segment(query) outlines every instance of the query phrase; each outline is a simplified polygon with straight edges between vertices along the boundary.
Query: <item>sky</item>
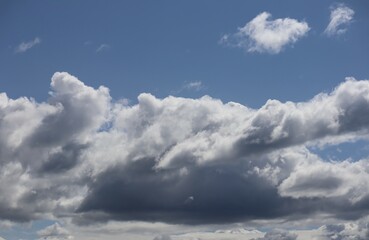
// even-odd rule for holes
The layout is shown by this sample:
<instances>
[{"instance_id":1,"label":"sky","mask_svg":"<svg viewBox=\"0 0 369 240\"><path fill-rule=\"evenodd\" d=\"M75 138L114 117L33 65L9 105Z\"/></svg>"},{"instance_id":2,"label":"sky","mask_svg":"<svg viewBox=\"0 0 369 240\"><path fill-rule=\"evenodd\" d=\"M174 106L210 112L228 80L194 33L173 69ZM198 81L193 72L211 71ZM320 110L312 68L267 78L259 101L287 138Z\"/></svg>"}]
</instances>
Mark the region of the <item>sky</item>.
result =
<instances>
[{"instance_id":1,"label":"sky","mask_svg":"<svg viewBox=\"0 0 369 240\"><path fill-rule=\"evenodd\" d=\"M369 57L369 2L365 0L337 1L277 1L193 1L130 1L75 0L57 1L16 1L0 0L0 240L122 239L143 240L192 240L196 239L285 240L369 239Z\"/></svg>"}]
</instances>

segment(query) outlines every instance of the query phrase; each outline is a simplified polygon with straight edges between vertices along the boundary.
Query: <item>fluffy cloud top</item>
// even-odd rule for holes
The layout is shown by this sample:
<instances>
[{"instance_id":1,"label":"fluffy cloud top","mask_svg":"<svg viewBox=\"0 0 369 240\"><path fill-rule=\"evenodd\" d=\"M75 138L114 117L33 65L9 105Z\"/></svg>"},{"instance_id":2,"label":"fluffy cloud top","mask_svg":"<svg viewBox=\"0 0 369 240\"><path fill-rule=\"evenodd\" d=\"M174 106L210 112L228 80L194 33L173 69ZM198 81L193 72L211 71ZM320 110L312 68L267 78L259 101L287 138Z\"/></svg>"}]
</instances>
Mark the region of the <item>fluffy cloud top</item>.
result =
<instances>
[{"instance_id":1,"label":"fluffy cloud top","mask_svg":"<svg viewBox=\"0 0 369 240\"><path fill-rule=\"evenodd\" d=\"M332 8L330 16L330 21L324 33L329 36L339 35L344 33L347 31L347 27L352 21L355 11L350 8L344 5L345 4L341 4L337 6L333 8Z\"/></svg>"},{"instance_id":2,"label":"fluffy cloud top","mask_svg":"<svg viewBox=\"0 0 369 240\"><path fill-rule=\"evenodd\" d=\"M326 161L309 150L311 146L324 146L368 137L369 117L369 81L349 78L330 93L323 93L306 102L295 103L270 100L259 109L252 109L233 102L225 103L207 96L197 99L171 97L159 99L148 93L139 95L137 104L132 106L112 101L107 87L91 88L69 73L55 73L51 82L51 94L47 102L38 103L28 98L9 99L5 93L0 94L0 192L0 216L2 220L25 221L53 216L71 217L74 223L83 224L112 220L126 221L133 220L191 224L236 222L253 219L302 218L317 214L326 214L339 218L360 218L368 213L369 193L367 186L369 182L369 162L366 158L355 162L348 160L337 162Z\"/></svg>"},{"instance_id":3,"label":"fluffy cloud top","mask_svg":"<svg viewBox=\"0 0 369 240\"><path fill-rule=\"evenodd\" d=\"M243 48L250 52L268 53L275 54L279 53L286 46L294 43L302 37L306 35L310 28L306 22L302 21L301 22L295 19L287 18L270 20L271 14L267 12L263 12L250 21L243 27L238 29L237 33L230 35L224 35L220 41L223 43L238 47Z\"/></svg>"}]
</instances>

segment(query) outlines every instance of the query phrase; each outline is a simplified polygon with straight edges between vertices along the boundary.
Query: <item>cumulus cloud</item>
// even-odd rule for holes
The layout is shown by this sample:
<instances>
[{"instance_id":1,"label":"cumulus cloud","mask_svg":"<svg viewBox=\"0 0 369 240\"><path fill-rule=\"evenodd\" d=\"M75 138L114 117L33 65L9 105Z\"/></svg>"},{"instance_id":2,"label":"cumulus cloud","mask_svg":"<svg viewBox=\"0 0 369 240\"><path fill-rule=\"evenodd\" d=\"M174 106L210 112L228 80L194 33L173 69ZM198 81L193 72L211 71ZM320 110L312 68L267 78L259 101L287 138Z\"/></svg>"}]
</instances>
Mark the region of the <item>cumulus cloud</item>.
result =
<instances>
[{"instance_id":1,"label":"cumulus cloud","mask_svg":"<svg viewBox=\"0 0 369 240\"><path fill-rule=\"evenodd\" d=\"M344 4L340 4L331 9L330 20L330 21L324 32L325 34L329 36L340 35L346 32L347 31L347 27L352 21L355 11L350 8L344 5Z\"/></svg>"},{"instance_id":2,"label":"cumulus cloud","mask_svg":"<svg viewBox=\"0 0 369 240\"><path fill-rule=\"evenodd\" d=\"M320 232L318 239L321 240L337 239L338 240L361 240L368 239L369 237L369 231L368 222L364 221L358 221L356 222L350 222L338 224L333 224L325 225L319 228Z\"/></svg>"},{"instance_id":3,"label":"cumulus cloud","mask_svg":"<svg viewBox=\"0 0 369 240\"><path fill-rule=\"evenodd\" d=\"M57 223L54 224L49 226L37 232L37 234L40 238L40 240L62 240L73 239L73 238L69 233L69 231L64 228Z\"/></svg>"},{"instance_id":4,"label":"cumulus cloud","mask_svg":"<svg viewBox=\"0 0 369 240\"><path fill-rule=\"evenodd\" d=\"M37 45L41 43L41 39L38 37L34 38L36 39L27 42L23 42L19 45L16 47L15 52L18 53L23 53L27 51Z\"/></svg>"},{"instance_id":5,"label":"cumulus cloud","mask_svg":"<svg viewBox=\"0 0 369 240\"><path fill-rule=\"evenodd\" d=\"M286 46L294 43L307 34L310 28L305 21L299 21L295 19L287 18L271 20L271 14L267 12L262 12L243 27L239 28L237 33L224 35L220 40L220 43L245 49L249 52L254 52L276 54L282 51Z\"/></svg>"},{"instance_id":6,"label":"cumulus cloud","mask_svg":"<svg viewBox=\"0 0 369 240\"><path fill-rule=\"evenodd\" d=\"M30 98L11 99L4 93L0 94L0 192L0 219L22 222L49 216L73 218L73 222L82 225L109 220L126 221L155 221L171 223L194 224L227 223L257 219L292 218L303 218L317 214L326 214L339 218L359 218L368 214L369 192L366 186L369 182L369 171L368 158L357 161L344 160L339 162L327 161L310 151L311 146L322 146L368 138L369 117L369 81L349 78L330 93L322 93L308 101L299 103L270 100L259 109L252 109L233 102L225 103L207 96L197 99L182 98L170 96L161 100L148 93L139 94L137 104L131 106L112 100L106 87L91 88L69 73L55 73L51 81L50 98L45 102L39 103Z\"/></svg>"}]
</instances>

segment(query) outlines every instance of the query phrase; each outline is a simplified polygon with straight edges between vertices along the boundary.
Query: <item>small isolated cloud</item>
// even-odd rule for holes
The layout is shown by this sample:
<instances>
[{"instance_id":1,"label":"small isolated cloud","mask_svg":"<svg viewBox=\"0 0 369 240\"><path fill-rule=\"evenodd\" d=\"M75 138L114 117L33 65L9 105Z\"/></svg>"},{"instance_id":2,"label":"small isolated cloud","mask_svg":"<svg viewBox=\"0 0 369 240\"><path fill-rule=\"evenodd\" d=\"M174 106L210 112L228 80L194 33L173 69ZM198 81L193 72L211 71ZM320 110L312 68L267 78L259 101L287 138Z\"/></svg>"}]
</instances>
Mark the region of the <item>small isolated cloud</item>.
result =
<instances>
[{"instance_id":1,"label":"small isolated cloud","mask_svg":"<svg viewBox=\"0 0 369 240\"><path fill-rule=\"evenodd\" d=\"M347 31L347 27L352 21L355 11L350 8L346 6L343 4L339 4L339 5L331 9L330 20L330 22L324 32L327 36L341 35Z\"/></svg>"},{"instance_id":2,"label":"small isolated cloud","mask_svg":"<svg viewBox=\"0 0 369 240\"><path fill-rule=\"evenodd\" d=\"M105 51L111 48L112 47L108 44L104 44L106 43L102 44L96 49L96 51L97 53Z\"/></svg>"},{"instance_id":3,"label":"small isolated cloud","mask_svg":"<svg viewBox=\"0 0 369 240\"><path fill-rule=\"evenodd\" d=\"M15 52L18 53L22 53L27 51L38 44L42 43L41 42L41 39L38 37L37 36L34 40L26 42L22 42L21 44L16 47Z\"/></svg>"},{"instance_id":4,"label":"small isolated cloud","mask_svg":"<svg viewBox=\"0 0 369 240\"><path fill-rule=\"evenodd\" d=\"M184 82L184 84L177 90L172 91L172 94L176 94L180 93L184 91L199 91L204 89L204 85L203 85L202 81L194 81L190 82Z\"/></svg>"},{"instance_id":5,"label":"small isolated cloud","mask_svg":"<svg viewBox=\"0 0 369 240\"><path fill-rule=\"evenodd\" d=\"M62 227L57 223L54 224L49 226L37 232L37 234L40 238L40 240L62 240L73 239L73 238L69 233L69 231Z\"/></svg>"},{"instance_id":6,"label":"small isolated cloud","mask_svg":"<svg viewBox=\"0 0 369 240\"><path fill-rule=\"evenodd\" d=\"M195 82L190 82L186 84L185 84L184 88L189 90L193 90L198 91L202 89L203 87L203 85L201 81L193 81Z\"/></svg>"},{"instance_id":7,"label":"small isolated cloud","mask_svg":"<svg viewBox=\"0 0 369 240\"><path fill-rule=\"evenodd\" d=\"M250 21L243 27L239 28L237 33L231 34L227 34L222 36L220 43L245 49L249 52L254 52L276 54L283 50L284 47L295 42L305 35L306 35L310 28L305 21L299 21L295 19L287 18L281 18L273 20L270 20L271 14L267 12L263 12Z\"/></svg>"}]
</instances>

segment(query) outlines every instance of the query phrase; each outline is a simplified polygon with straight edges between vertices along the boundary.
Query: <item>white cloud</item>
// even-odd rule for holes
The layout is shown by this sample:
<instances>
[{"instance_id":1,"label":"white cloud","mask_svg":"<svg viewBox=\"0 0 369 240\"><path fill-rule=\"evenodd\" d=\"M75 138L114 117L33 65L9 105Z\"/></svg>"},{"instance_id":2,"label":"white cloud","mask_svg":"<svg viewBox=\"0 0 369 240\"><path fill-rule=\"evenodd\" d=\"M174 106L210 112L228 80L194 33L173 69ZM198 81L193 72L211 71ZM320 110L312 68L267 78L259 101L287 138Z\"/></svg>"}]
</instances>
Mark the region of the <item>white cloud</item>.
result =
<instances>
[{"instance_id":1,"label":"white cloud","mask_svg":"<svg viewBox=\"0 0 369 240\"><path fill-rule=\"evenodd\" d=\"M152 240L172 240L172 238L170 236L166 235L161 235L156 237Z\"/></svg>"},{"instance_id":2,"label":"white cloud","mask_svg":"<svg viewBox=\"0 0 369 240\"><path fill-rule=\"evenodd\" d=\"M104 43L100 45L96 50L97 53L105 51L111 48L112 47L108 44Z\"/></svg>"},{"instance_id":3,"label":"white cloud","mask_svg":"<svg viewBox=\"0 0 369 240\"><path fill-rule=\"evenodd\" d=\"M309 156L291 173L289 177L284 180L279 187L280 194L284 196L289 196L297 198L302 197L334 197L345 196L353 203L358 202L369 195L369 191L366 187L369 183L368 172L369 168L368 164L368 160L363 160L356 162L347 161L337 162L326 162L316 158L316 156ZM309 155L306 152L305 156Z\"/></svg>"},{"instance_id":4,"label":"white cloud","mask_svg":"<svg viewBox=\"0 0 369 240\"><path fill-rule=\"evenodd\" d=\"M202 82L203 81L194 81L188 82L186 81L179 89L171 92L173 94L178 94L184 91L199 91L205 89L205 87Z\"/></svg>"},{"instance_id":5,"label":"white cloud","mask_svg":"<svg viewBox=\"0 0 369 240\"><path fill-rule=\"evenodd\" d=\"M288 222L284 224L285 229L277 228L272 228L266 232L259 231L254 228L232 228L216 230L218 226L214 225L198 226L188 226L168 225L164 231L170 233L154 236L159 232L163 231L163 228L155 229L148 228L144 225L149 225L149 223L141 223L137 222L125 223L118 223L113 230L110 226L111 222L104 225L82 226L74 227L73 229L76 239L85 240L94 240L103 239L118 240L123 238L129 240L164 240L168 239L173 240L216 240L220 239L225 240L303 240L329 240L333 239L348 240L354 239L357 240L363 240L367 239L369 233L366 219L362 219L357 221L346 221L327 224L305 230L286 230L291 228ZM133 226L131 229L127 229L126 224ZM158 223L153 223L150 225L158 225ZM265 224L262 226L265 228Z\"/></svg>"},{"instance_id":6,"label":"white cloud","mask_svg":"<svg viewBox=\"0 0 369 240\"><path fill-rule=\"evenodd\" d=\"M330 18L330 22L324 32L326 35L330 36L339 35L344 33L347 31L347 27L352 21L355 11L350 8L346 6L343 4L339 4L339 5L332 9L331 11Z\"/></svg>"},{"instance_id":7,"label":"white cloud","mask_svg":"<svg viewBox=\"0 0 369 240\"><path fill-rule=\"evenodd\" d=\"M237 33L231 35L227 34L220 39L220 43L245 49L250 52L254 52L276 54L282 51L286 46L294 43L301 38L306 35L310 28L305 21L299 21L295 19L287 18L270 20L271 14L267 12L263 12L250 21L243 27L239 28Z\"/></svg>"},{"instance_id":8,"label":"white cloud","mask_svg":"<svg viewBox=\"0 0 369 240\"><path fill-rule=\"evenodd\" d=\"M97 240L101 239L118 240L122 239L129 240L148 240L159 239L186 240L216 240L220 239L225 240L297 240L329 240L334 239L347 240L351 239L360 240L366 240L369 235L368 218L363 218L356 221L346 221L330 219L323 215L317 215L315 220L309 219L301 220L285 221L285 219L279 219L275 221L262 221L258 224L248 223L225 224L221 226L217 225L171 225L157 222L153 223L147 222L124 222L110 221L105 224L83 225L78 226L71 224L66 227L70 233L75 239L84 240ZM266 225L269 230L265 232L257 230L258 227L265 229ZM302 230L295 230L297 228Z\"/></svg>"},{"instance_id":9,"label":"white cloud","mask_svg":"<svg viewBox=\"0 0 369 240\"><path fill-rule=\"evenodd\" d=\"M203 85L201 81L195 81L193 82L189 82L185 84L184 88L197 91L201 90L203 87Z\"/></svg>"},{"instance_id":10,"label":"white cloud","mask_svg":"<svg viewBox=\"0 0 369 240\"><path fill-rule=\"evenodd\" d=\"M54 224L49 226L37 232L37 234L40 238L40 240L64 240L73 239L73 236L70 235L69 231L64 228L57 223Z\"/></svg>"},{"instance_id":11,"label":"white cloud","mask_svg":"<svg viewBox=\"0 0 369 240\"><path fill-rule=\"evenodd\" d=\"M23 42L18 46L16 47L15 52L18 53L23 53L27 51L33 47L41 43L41 39L38 37L37 36L34 40L27 42Z\"/></svg>"}]
</instances>

